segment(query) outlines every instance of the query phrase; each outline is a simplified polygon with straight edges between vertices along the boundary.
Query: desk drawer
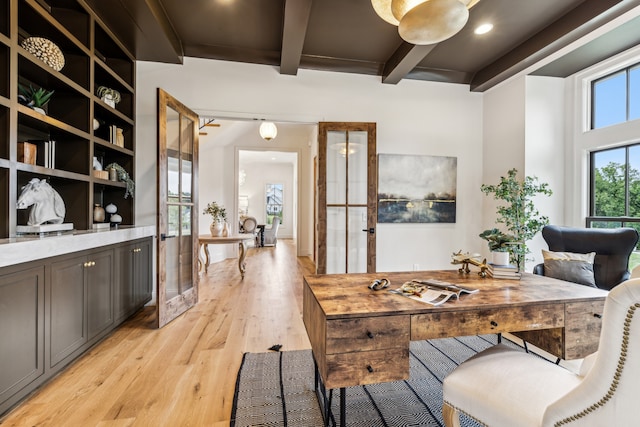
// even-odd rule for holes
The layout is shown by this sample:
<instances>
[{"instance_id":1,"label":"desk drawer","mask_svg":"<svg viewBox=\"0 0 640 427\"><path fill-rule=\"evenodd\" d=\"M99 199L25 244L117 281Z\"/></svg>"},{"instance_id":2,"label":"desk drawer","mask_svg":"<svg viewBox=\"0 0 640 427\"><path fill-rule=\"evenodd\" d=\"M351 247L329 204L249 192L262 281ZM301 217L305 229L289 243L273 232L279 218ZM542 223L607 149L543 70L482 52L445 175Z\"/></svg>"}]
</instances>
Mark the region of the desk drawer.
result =
<instances>
[{"instance_id":1,"label":"desk drawer","mask_svg":"<svg viewBox=\"0 0 640 427\"><path fill-rule=\"evenodd\" d=\"M599 341L602 324L602 315L605 303L604 298L600 301L568 303L566 305L566 321L564 334L565 344L565 352L563 356L567 360L581 358L598 350Z\"/></svg>"},{"instance_id":2,"label":"desk drawer","mask_svg":"<svg viewBox=\"0 0 640 427\"><path fill-rule=\"evenodd\" d=\"M326 341L326 353L329 354L398 348L408 348L409 342L410 315L402 316L388 316L348 319L342 320L332 320L327 322Z\"/></svg>"},{"instance_id":3,"label":"desk drawer","mask_svg":"<svg viewBox=\"0 0 640 427\"><path fill-rule=\"evenodd\" d=\"M555 328L564 326L564 304L549 304L545 305L535 305L519 307L510 307L482 310L446 312L412 315L411 322L411 340L421 340L446 337L509 332L513 331Z\"/></svg>"},{"instance_id":4,"label":"desk drawer","mask_svg":"<svg viewBox=\"0 0 640 427\"><path fill-rule=\"evenodd\" d=\"M409 350L408 345L406 347L387 350L368 351L327 355L326 363L327 371L323 378L326 388L336 388L403 380L409 378Z\"/></svg>"}]
</instances>

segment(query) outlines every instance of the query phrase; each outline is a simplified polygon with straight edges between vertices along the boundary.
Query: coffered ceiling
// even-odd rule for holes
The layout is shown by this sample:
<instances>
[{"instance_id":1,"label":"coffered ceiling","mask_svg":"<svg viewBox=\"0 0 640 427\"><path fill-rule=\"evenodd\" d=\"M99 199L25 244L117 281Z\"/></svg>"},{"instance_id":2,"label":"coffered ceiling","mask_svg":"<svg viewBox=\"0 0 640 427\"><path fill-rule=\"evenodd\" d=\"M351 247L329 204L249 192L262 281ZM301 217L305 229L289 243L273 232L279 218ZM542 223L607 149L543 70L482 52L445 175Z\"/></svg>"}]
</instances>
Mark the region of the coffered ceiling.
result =
<instances>
[{"instance_id":1,"label":"coffered ceiling","mask_svg":"<svg viewBox=\"0 0 640 427\"><path fill-rule=\"evenodd\" d=\"M368 0L86 0L140 60L179 63L186 57L193 57L273 65L283 74L294 75L301 69L327 70L381 76L381 83L394 84L407 79L468 84L473 91L483 91L550 55L556 53L581 37L640 7L640 0L482 0L471 9L468 24L452 38L434 45L416 46L403 41L394 27L377 16ZM640 43L640 18L634 18L615 30L534 72L538 74L563 77ZM494 30L482 36L474 35L475 26L485 22L493 22Z\"/></svg>"}]
</instances>

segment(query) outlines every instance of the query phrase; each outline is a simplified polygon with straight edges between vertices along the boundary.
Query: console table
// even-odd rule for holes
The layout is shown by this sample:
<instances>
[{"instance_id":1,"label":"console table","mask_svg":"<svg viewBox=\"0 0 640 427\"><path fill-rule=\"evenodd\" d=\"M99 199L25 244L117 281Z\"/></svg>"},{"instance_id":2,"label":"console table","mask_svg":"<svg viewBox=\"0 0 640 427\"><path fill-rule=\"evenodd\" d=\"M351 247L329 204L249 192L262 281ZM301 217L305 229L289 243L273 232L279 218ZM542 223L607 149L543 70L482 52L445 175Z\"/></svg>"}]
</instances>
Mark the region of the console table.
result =
<instances>
[{"instance_id":1,"label":"console table","mask_svg":"<svg viewBox=\"0 0 640 427\"><path fill-rule=\"evenodd\" d=\"M246 241L254 238L252 234L241 234L237 235L223 236L214 237L207 235L199 235L198 239L200 248L204 246L205 259L204 266L207 273L210 262L210 256L208 248L208 244L229 244L238 243L240 252L238 263L238 268L241 274L241 277L244 278L246 267L245 259L246 255ZM200 258L199 261L201 263Z\"/></svg>"},{"instance_id":2,"label":"console table","mask_svg":"<svg viewBox=\"0 0 640 427\"><path fill-rule=\"evenodd\" d=\"M324 389L340 389L341 425L345 422L345 387L409 379L409 341L494 333L525 331L527 341L563 359L580 359L597 350L606 291L537 275L524 273L520 280L483 278L474 273L460 275L456 270L416 272L347 274L314 275L304 276L303 295L303 319L311 344L317 371L316 389L321 391L319 398L326 420L329 415L329 407ZM453 299L437 307L383 290L373 291L367 287L374 279L387 278L392 283L388 289L394 289L411 280L435 279L481 290L474 294L463 294L459 300Z\"/></svg>"}]
</instances>

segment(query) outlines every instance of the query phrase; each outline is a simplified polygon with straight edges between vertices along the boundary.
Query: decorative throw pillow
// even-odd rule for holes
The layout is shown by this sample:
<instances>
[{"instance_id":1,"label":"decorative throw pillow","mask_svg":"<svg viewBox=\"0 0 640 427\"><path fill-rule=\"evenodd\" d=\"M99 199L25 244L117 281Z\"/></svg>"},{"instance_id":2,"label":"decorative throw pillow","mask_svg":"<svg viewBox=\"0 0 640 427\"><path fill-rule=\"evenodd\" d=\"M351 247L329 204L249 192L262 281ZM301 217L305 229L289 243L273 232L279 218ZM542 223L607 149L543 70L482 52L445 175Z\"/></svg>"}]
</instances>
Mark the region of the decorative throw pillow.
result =
<instances>
[{"instance_id":1,"label":"decorative throw pillow","mask_svg":"<svg viewBox=\"0 0 640 427\"><path fill-rule=\"evenodd\" d=\"M551 277L592 287L596 287L593 268L593 264L595 257L595 252L584 254L565 252L554 252L542 250L542 254L544 259L544 272L545 276Z\"/></svg>"}]
</instances>

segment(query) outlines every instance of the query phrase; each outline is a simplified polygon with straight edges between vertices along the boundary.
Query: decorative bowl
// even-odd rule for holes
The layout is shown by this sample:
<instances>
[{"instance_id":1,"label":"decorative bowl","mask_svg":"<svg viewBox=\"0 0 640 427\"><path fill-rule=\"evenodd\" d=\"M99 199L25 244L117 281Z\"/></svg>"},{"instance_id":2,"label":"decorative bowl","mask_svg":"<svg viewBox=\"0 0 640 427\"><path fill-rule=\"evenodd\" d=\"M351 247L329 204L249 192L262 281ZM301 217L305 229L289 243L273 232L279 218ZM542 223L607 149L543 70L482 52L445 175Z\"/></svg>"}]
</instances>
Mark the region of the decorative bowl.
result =
<instances>
[{"instance_id":1,"label":"decorative bowl","mask_svg":"<svg viewBox=\"0 0 640 427\"><path fill-rule=\"evenodd\" d=\"M65 58L60 48L54 43L46 38L38 37L28 37L21 44L23 48L34 55L46 64L57 71L61 71L65 64Z\"/></svg>"}]
</instances>

